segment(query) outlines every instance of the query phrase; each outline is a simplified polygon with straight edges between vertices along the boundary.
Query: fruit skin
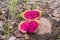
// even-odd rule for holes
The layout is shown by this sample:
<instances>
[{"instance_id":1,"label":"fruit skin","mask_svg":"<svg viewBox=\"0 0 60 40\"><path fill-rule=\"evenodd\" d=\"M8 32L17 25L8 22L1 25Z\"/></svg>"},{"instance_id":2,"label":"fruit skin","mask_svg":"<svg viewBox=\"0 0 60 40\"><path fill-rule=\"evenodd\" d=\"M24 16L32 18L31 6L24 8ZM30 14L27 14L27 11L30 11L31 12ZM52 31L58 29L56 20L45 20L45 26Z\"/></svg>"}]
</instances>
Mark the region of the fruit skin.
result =
<instances>
[{"instance_id":1,"label":"fruit skin","mask_svg":"<svg viewBox=\"0 0 60 40\"><path fill-rule=\"evenodd\" d=\"M42 17L42 12L39 10L36 9L35 10L26 10L25 12L24 11L22 16L26 20L32 21L32 20L37 20L37 19L40 19ZM31 18L26 18L25 15L27 12L35 11L35 13L39 13L38 17L35 17L35 16L38 16L34 14L32 16L30 16ZM35 18L33 18L34 16ZM30 14L29 14L30 15ZM35 15L35 16L34 15ZM29 17L29 16L28 17ZM31 18L32 18L32 19Z\"/></svg>"},{"instance_id":2,"label":"fruit skin","mask_svg":"<svg viewBox=\"0 0 60 40\"><path fill-rule=\"evenodd\" d=\"M37 21L31 21L31 22L23 21L19 24L19 27L18 27L19 31L21 31L22 33L35 33L38 30L39 24ZM25 24L26 27L21 28L21 26L24 22L26 22L27 24ZM27 24L29 24L27 25ZM36 25L37 24L37 25ZM24 28L24 29L23 28Z\"/></svg>"},{"instance_id":3,"label":"fruit skin","mask_svg":"<svg viewBox=\"0 0 60 40\"><path fill-rule=\"evenodd\" d=\"M21 21L21 22L19 25L18 30L22 32L23 33L27 33L27 30L23 30L19 27L21 27L21 24L22 24L27 21ZM28 28L28 27L27 26L27 28Z\"/></svg>"}]
</instances>

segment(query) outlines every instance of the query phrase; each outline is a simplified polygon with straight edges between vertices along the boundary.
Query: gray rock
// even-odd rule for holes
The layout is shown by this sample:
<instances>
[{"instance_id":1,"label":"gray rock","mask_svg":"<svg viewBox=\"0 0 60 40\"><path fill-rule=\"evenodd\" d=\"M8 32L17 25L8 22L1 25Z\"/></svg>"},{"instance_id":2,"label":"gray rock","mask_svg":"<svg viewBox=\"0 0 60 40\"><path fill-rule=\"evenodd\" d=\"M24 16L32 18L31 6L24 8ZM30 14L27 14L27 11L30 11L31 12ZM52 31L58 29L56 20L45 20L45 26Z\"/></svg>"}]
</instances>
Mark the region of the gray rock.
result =
<instances>
[{"instance_id":1,"label":"gray rock","mask_svg":"<svg viewBox=\"0 0 60 40\"><path fill-rule=\"evenodd\" d=\"M16 38L18 39L14 39L16 40L20 40L20 38Z\"/></svg>"},{"instance_id":2,"label":"gray rock","mask_svg":"<svg viewBox=\"0 0 60 40\"><path fill-rule=\"evenodd\" d=\"M1 6L4 7L6 7L7 4L3 1L2 3L1 1Z\"/></svg>"},{"instance_id":3,"label":"gray rock","mask_svg":"<svg viewBox=\"0 0 60 40\"><path fill-rule=\"evenodd\" d=\"M8 39L10 40L15 40L17 38L13 36Z\"/></svg>"},{"instance_id":4,"label":"gray rock","mask_svg":"<svg viewBox=\"0 0 60 40\"><path fill-rule=\"evenodd\" d=\"M20 40L26 40L24 38L20 38Z\"/></svg>"},{"instance_id":5,"label":"gray rock","mask_svg":"<svg viewBox=\"0 0 60 40\"><path fill-rule=\"evenodd\" d=\"M0 34L3 35L4 35L4 31L0 30Z\"/></svg>"},{"instance_id":6,"label":"gray rock","mask_svg":"<svg viewBox=\"0 0 60 40\"><path fill-rule=\"evenodd\" d=\"M59 12L60 8L56 8L58 9L55 9L51 12L49 16L54 20L56 21L60 21L60 10Z\"/></svg>"},{"instance_id":7,"label":"gray rock","mask_svg":"<svg viewBox=\"0 0 60 40\"><path fill-rule=\"evenodd\" d=\"M19 38L20 37L24 37L25 35L20 32L19 32L17 29L14 33L15 36Z\"/></svg>"},{"instance_id":8,"label":"gray rock","mask_svg":"<svg viewBox=\"0 0 60 40\"><path fill-rule=\"evenodd\" d=\"M1 20L0 22L0 28L2 28L3 26L3 22ZM0 29L0 30L1 30L2 29Z\"/></svg>"},{"instance_id":9,"label":"gray rock","mask_svg":"<svg viewBox=\"0 0 60 40\"><path fill-rule=\"evenodd\" d=\"M56 40L60 40L60 39L56 39Z\"/></svg>"},{"instance_id":10,"label":"gray rock","mask_svg":"<svg viewBox=\"0 0 60 40\"><path fill-rule=\"evenodd\" d=\"M28 0L33 2L36 1L42 1L40 0Z\"/></svg>"},{"instance_id":11,"label":"gray rock","mask_svg":"<svg viewBox=\"0 0 60 40\"><path fill-rule=\"evenodd\" d=\"M51 29L52 25L51 21L48 19L43 17L40 19L41 23L40 26L38 30L37 34L42 34L51 33Z\"/></svg>"},{"instance_id":12,"label":"gray rock","mask_svg":"<svg viewBox=\"0 0 60 40\"><path fill-rule=\"evenodd\" d=\"M4 22L0 21L0 34L2 34L3 36L4 32L3 27L3 23Z\"/></svg>"},{"instance_id":13,"label":"gray rock","mask_svg":"<svg viewBox=\"0 0 60 40\"><path fill-rule=\"evenodd\" d=\"M7 37L6 36L2 35L0 35L0 40L5 40L3 39Z\"/></svg>"}]
</instances>

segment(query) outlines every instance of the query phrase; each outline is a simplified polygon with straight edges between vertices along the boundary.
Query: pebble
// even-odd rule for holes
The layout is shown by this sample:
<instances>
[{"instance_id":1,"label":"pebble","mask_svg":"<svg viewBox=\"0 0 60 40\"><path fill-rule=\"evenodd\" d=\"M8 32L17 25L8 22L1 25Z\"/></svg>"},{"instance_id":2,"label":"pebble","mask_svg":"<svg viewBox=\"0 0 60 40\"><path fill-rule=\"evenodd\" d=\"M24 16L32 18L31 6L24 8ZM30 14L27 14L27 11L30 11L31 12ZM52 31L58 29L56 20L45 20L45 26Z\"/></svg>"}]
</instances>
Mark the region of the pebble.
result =
<instances>
[{"instance_id":1,"label":"pebble","mask_svg":"<svg viewBox=\"0 0 60 40\"><path fill-rule=\"evenodd\" d=\"M15 40L17 38L13 36L8 39L10 40Z\"/></svg>"},{"instance_id":2,"label":"pebble","mask_svg":"<svg viewBox=\"0 0 60 40\"><path fill-rule=\"evenodd\" d=\"M3 23L4 22L0 21L0 34L2 34L3 36L4 32L3 27Z\"/></svg>"},{"instance_id":3,"label":"pebble","mask_svg":"<svg viewBox=\"0 0 60 40\"><path fill-rule=\"evenodd\" d=\"M14 32L14 34L17 38L21 37L25 37L26 36L17 30Z\"/></svg>"},{"instance_id":4,"label":"pebble","mask_svg":"<svg viewBox=\"0 0 60 40\"><path fill-rule=\"evenodd\" d=\"M20 38L20 40L24 40L24 38Z\"/></svg>"},{"instance_id":5,"label":"pebble","mask_svg":"<svg viewBox=\"0 0 60 40\"><path fill-rule=\"evenodd\" d=\"M60 40L60 39L56 39L56 40Z\"/></svg>"},{"instance_id":6,"label":"pebble","mask_svg":"<svg viewBox=\"0 0 60 40\"><path fill-rule=\"evenodd\" d=\"M55 10L51 12L54 12L49 15L52 19L56 21L60 21L60 11L59 10L60 8L56 9L53 9Z\"/></svg>"},{"instance_id":7,"label":"pebble","mask_svg":"<svg viewBox=\"0 0 60 40\"><path fill-rule=\"evenodd\" d=\"M3 39L7 37L6 36L2 35L0 35L0 40L5 40Z\"/></svg>"},{"instance_id":8,"label":"pebble","mask_svg":"<svg viewBox=\"0 0 60 40\"><path fill-rule=\"evenodd\" d=\"M0 28L4 27L3 26L3 21L0 21Z\"/></svg>"}]
</instances>

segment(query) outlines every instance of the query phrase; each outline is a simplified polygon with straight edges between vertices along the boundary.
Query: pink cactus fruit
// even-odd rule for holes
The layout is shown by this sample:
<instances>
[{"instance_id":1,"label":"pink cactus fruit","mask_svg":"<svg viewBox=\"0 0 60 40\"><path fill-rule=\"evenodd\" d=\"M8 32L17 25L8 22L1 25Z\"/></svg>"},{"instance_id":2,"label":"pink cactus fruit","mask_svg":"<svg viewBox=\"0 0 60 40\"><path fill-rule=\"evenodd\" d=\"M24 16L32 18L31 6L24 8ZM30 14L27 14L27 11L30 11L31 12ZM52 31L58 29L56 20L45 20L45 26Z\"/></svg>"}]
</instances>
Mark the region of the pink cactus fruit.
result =
<instances>
[{"instance_id":1,"label":"pink cactus fruit","mask_svg":"<svg viewBox=\"0 0 60 40\"><path fill-rule=\"evenodd\" d=\"M28 10L23 13L23 17L27 20L27 19L31 20L38 19L41 17L41 13L37 10Z\"/></svg>"},{"instance_id":2,"label":"pink cactus fruit","mask_svg":"<svg viewBox=\"0 0 60 40\"><path fill-rule=\"evenodd\" d=\"M38 22L34 21L32 21L30 22L29 33L33 33L37 31L39 25Z\"/></svg>"},{"instance_id":3,"label":"pink cactus fruit","mask_svg":"<svg viewBox=\"0 0 60 40\"><path fill-rule=\"evenodd\" d=\"M38 28L38 24L39 26L38 22L34 21L29 22L25 21L19 24L19 31L20 31L24 33L28 33L29 32L30 33L34 33Z\"/></svg>"},{"instance_id":4,"label":"pink cactus fruit","mask_svg":"<svg viewBox=\"0 0 60 40\"><path fill-rule=\"evenodd\" d=\"M20 31L24 33L27 33L28 32L29 24L28 22L24 21L22 21L19 25L19 29L18 27L19 31Z\"/></svg>"}]
</instances>

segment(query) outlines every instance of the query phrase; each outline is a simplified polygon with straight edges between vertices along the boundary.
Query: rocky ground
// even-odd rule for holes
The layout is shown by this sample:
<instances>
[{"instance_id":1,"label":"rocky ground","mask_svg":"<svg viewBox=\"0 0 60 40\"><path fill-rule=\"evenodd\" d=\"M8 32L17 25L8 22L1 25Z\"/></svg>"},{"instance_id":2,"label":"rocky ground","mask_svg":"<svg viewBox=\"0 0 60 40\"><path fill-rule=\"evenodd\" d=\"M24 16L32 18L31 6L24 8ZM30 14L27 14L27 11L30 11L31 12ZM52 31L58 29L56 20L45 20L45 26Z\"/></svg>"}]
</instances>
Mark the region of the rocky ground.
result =
<instances>
[{"instance_id":1,"label":"rocky ground","mask_svg":"<svg viewBox=\"0 0 60 40\"><path fill-rule=\"evenodd\" d=\"M60 40L60 0L18 0L20 1L16 0L0 0L0 40ZM33 9L38 9L42 11L42 16L40 20L39 18L39 22L41 22L41 24L39 28L38 32L37 32L34 34L27 34L21 33L18 29L18 25L21 21L25 21L24 20L22 17L22 13L26 10L35 10Z\"/></svg>"}]
</instances>

